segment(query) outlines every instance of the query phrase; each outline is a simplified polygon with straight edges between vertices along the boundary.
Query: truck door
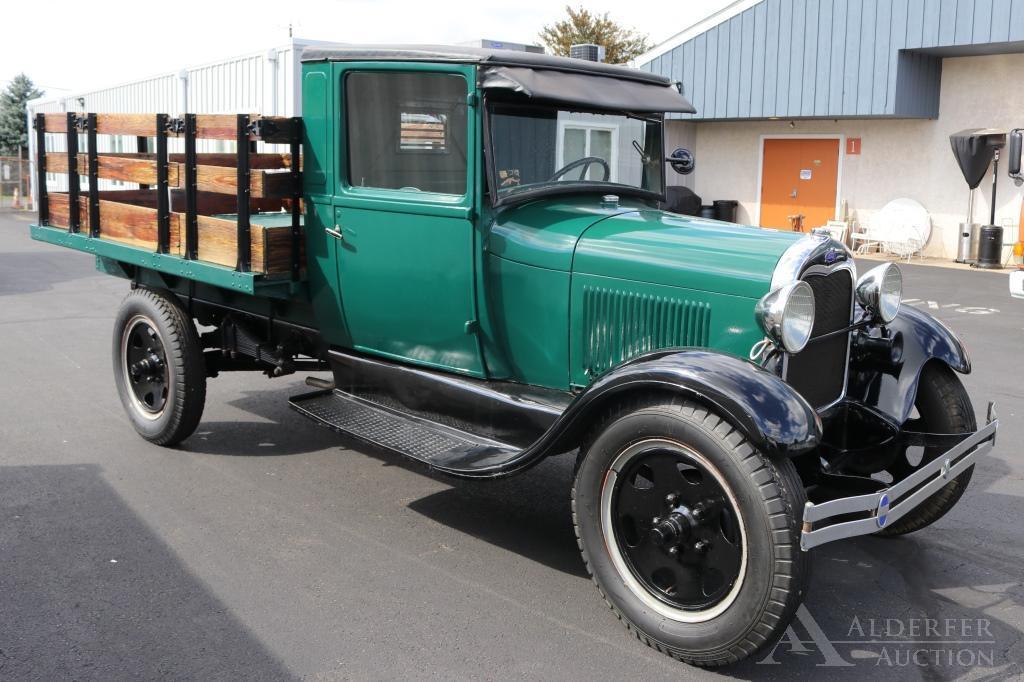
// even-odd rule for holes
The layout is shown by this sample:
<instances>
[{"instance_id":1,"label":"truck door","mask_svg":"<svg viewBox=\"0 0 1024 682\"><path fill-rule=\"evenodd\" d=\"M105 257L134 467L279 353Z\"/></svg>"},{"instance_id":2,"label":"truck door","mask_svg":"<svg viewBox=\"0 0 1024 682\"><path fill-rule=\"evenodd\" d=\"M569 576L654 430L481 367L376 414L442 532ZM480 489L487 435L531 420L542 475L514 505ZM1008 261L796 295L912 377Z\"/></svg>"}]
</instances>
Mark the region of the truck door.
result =
<instances>
[{"instance_id":1,"label":"truck door","mask_svg":"<svg viewBox=\"0 0 1024 682\"><path fill-rule=\"evenodd\" d=\"M483 371L475 330L474 245L473 219L475 162L479 132L474 110L467 104L474 71L469 67L454 65L387 64L365 67L355 64L335 64L337 83L341 92L338 178L334 204L335 225L331 233L339 243L337 277L353 346L358 350L479 376Z\"/></svg>"}]
</instances>

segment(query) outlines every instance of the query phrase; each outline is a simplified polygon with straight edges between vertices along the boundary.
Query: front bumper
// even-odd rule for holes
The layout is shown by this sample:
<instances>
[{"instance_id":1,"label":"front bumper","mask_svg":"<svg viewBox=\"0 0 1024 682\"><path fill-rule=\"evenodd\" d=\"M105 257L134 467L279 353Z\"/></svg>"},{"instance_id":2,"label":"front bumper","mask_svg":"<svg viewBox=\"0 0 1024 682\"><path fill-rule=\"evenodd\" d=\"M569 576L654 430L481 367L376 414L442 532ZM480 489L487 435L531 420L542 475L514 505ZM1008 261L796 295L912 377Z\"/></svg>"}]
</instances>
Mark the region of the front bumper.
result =
<instances>
[{"instance_id":1,"label":"front bumper","mask_svg":"<svg viewBox=\"0 0 1024 682\"><path fill-rule=\"evenodd\" d=\"M872 493L834 499L816 504L805 503L801 547L804 551L835 540L875 533L897 521L922 503L974 463L976 458L991 449L994 445L998 426L994 405L989 403L986 427L965 438L952 448L900 481L887 488Z\"/></svg>"}]
</instances>

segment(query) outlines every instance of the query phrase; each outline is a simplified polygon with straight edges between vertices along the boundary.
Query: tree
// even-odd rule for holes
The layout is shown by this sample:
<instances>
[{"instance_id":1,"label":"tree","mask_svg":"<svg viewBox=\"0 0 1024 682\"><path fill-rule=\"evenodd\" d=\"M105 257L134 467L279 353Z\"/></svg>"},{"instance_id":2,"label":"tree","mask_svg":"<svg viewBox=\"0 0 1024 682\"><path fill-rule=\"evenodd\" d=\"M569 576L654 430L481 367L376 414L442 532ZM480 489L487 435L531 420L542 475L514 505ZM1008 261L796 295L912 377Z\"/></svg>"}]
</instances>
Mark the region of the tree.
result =
<instances>
[{"instance_id":1,"label":"tree","mask_svg":"<svg viewBox=\"0 0 1024 682\"><path fill-rule=\"evenodd\" d=\"M36 89L33 82L23 73L16 76L0 95L0 154L17 155L19 148L27 151L28 145L28 133L26 121L27 109L26 104L28 100L42 96L42 92Z\"/></svg>"},{"instance_id":2,"label":"tree","mask_svg":"<svg viewBox=\"0 0 1024 682\"><path fill-rule=\"evenodd\" d=\"M581 6L576 9L566 5L567 19L545 26L538 36L554 55L569 56L571 44L591 43L603 46L606 52L605 61L609 63L625 63L646 51L649 47L647 36L621 26L610 19L608 13L601 15L593 14Z\"/></svg>"}]
</instances>

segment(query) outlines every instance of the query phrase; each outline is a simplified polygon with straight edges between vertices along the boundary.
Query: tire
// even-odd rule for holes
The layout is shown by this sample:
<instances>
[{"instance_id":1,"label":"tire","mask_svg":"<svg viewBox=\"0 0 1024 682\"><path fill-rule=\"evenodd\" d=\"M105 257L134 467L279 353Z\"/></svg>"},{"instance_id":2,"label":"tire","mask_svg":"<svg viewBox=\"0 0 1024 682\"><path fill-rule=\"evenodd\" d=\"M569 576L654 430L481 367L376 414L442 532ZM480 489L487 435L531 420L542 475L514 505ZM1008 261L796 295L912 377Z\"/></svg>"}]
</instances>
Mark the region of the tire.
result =
<instances>
[{"instance_id":1,"label":"tire","mask_svg":"<svg viewBox=\"0 0 1024 682\"><path fill-rule=\"evenodd\" d=\"M112 353L115 382L123 406L134 428L145 439L163 447L176 445L192 434L199 424L205 404L206 376L203 354L194 323L172 295L167 295L145 288L135 288L123 301L115 322Z\"/></svg>"},{"instance_id":2,"label":"tire","mask_svg":"<svg viewBox=\"0 0 1024 682\"><path fill-rule=\"evenodd\" d=\"M977 431L977 424L973 408L968 394L954 371L944 364L932 362L924 366L920 377L915 404L919 417L904 426L917 431L929 433L963 433ZM972 477L974 466L972 465L920 505L891 526L878 531L877 535L888 537L901 536L927 527L945 515L962 497ZM928 463L942 454L944 448L926 448L918 465Z\"/></svg>"},{"instance_id":3,"label":"tire","mask_svg":"<svg viewBox=\"0 0 1024 682\"><path fill-rule=\"evenodd\" d=\"M738 662L777 642L804 598L810 574L810 556L800 550L801 514L807 497L792 461L771 459L759 452L730 424L698 403L670 397L624 403L605 416L582 447L572 495L573 521L586 568L612 611L641 642L676 659L699 666L712 667ZM647 462L651 463L648 473L680 492L664 499L683 510L645 524L630 517L632 499L645 499L641 479ZM683 542L667 555L682 567L657 568L647 580L644 561L662 562L657 553L665 549L661 529L678 513L689 523ZM698 491L717 484L723 504L710 515L696 513L703 505L692 501L706 493L688 493L692 472L687 467L700 469ZM722 557L734 556L738 539L739 564L731 564ZM676 471L659 458L676 457ZM656 498L664 488L652 483ZM713 581L717 569L724 587Z\"/></svg>"}]
</instances>

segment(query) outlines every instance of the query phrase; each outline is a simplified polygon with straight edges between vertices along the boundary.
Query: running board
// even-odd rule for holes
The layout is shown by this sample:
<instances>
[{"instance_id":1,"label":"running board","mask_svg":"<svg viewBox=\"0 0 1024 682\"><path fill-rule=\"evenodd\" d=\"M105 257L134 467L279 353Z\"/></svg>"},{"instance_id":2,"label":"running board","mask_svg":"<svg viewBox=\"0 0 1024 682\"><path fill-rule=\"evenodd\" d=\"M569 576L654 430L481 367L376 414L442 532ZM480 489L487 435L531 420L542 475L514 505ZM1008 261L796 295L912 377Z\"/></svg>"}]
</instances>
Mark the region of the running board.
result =
<instances>
[{"instance_id":1,"label":"running board","mask_svg":"<svg viewBox=\"0 0 1024 682\"><path fill-rule=\"evenodd\" d=\"M297 411L327 427L373 445L396 452L438 470L457 475L472 476L476 472L510 463L523 452L520 448L427 419L335 389L305 394L291 398L289 404Z\"/></svg>"}]
</instances>

